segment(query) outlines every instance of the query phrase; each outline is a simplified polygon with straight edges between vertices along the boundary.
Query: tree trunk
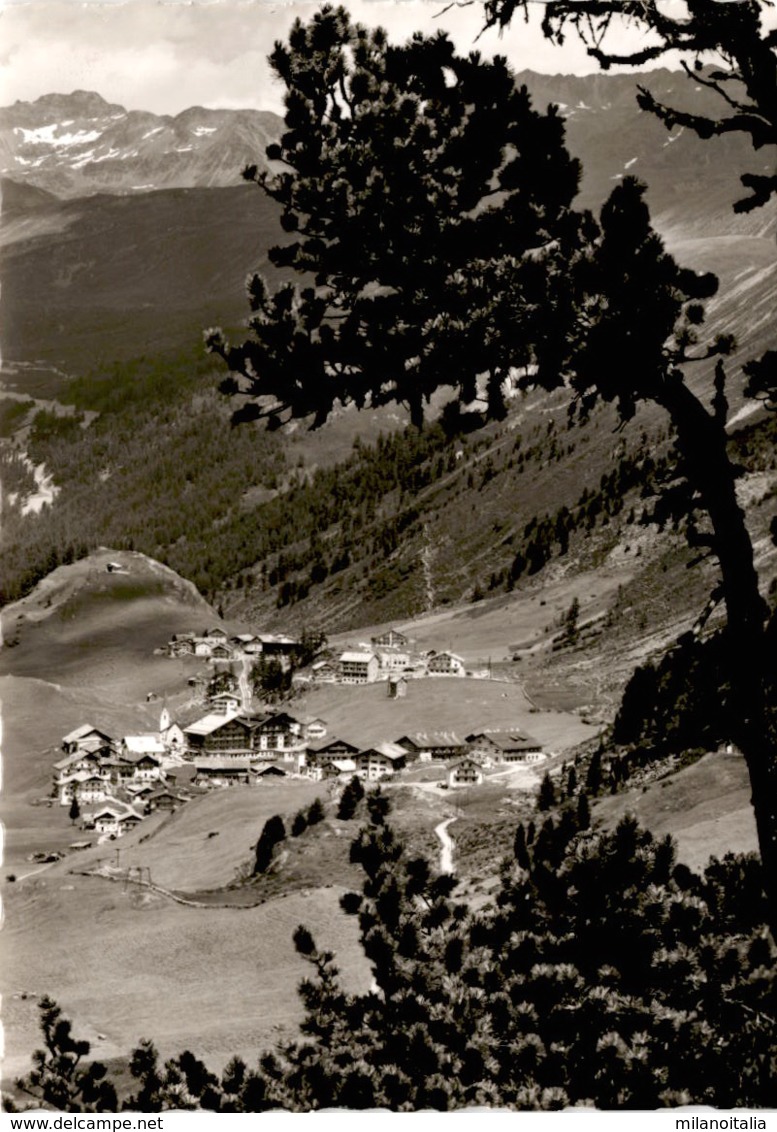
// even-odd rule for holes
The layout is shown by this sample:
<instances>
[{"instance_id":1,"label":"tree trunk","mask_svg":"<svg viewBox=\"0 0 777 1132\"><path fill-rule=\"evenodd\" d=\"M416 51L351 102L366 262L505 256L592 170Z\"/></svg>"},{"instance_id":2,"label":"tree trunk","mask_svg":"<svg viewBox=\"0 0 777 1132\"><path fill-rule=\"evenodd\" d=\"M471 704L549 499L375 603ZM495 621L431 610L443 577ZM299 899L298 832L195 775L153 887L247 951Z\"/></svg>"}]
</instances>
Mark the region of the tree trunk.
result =
<instances>
[{"instance_id":1,"label":"tree trunk","mask_svg":"<svg viewBox=\"0 0 777 1132\"><path fill-rule=\"evenodd\" d=\"M777 739L771 721L767 693L770 662L765 626L769 609L760 595L751 539L735 491L735 472L728 455L725 426L709 413L677 374L669 379L656 400L668 411L677 431L678 446L686 462L688 480L699 493L712 524L727 613L726 641L735 728L731 738L737 742L748 767L763 870L763 881L768 901L768 918L773 937L777 940Z\"/></svg>"}]
</instances>

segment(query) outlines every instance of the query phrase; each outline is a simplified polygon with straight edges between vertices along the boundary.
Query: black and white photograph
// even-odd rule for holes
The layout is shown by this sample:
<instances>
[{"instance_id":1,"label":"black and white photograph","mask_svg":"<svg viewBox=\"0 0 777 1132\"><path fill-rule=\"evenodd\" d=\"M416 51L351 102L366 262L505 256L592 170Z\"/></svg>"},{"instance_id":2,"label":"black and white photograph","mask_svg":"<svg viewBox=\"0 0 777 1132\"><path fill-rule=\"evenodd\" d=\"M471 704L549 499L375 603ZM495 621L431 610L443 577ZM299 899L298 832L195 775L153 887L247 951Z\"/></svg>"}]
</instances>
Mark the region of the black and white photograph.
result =
<instances>
[{"instance_id":1,"label":"black and white photograph","mask_svg":"<svg viewBox=\"0 0 777 1132\"><path fill-rule=\"evenodd\" d=\"M769 0L452 0L5 0L0 6L0 610L2 1110L7 1113L229 1114L372 1110L394 1113L679 1113L688 1128L765 1128L777 1102L777 6Z\"/></svg>"}]
</instances>

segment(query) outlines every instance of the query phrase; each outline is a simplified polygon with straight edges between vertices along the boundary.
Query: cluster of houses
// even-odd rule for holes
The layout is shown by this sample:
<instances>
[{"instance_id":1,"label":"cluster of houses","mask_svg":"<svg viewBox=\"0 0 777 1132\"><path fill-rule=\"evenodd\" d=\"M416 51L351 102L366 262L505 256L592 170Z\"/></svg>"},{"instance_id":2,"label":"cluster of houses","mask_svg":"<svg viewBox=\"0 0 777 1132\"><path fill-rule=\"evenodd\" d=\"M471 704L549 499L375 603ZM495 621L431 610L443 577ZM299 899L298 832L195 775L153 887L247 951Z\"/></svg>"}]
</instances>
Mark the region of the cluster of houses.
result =
<instances>
[{"instance_id":1,"label":"cluster of houses","mask_svg":"<svg viewBox=\"0 0 777 1132\"><path fill-rule=\"evenodd\" d=\"M231 635L221 627L212 627L200 632L175 633L167 645L167 654L172 657L193 656L215 661L228 661L251 657L277 658L286 668L299 644L297 639L285 635L240 633Z\"/></svg>"},{"instance_id":2,"label":"cluster of houses","mask_svg":"<svg viewBox=\"0 0 777 1132\"><path fill-rule=\"evenodd\" d=\"M403 685L408 678L431 676L466 676L466 667L464 659L450 651L434 651L420 652L412 647L411 640L393 628L380 635L371 638L370 643L315 662L311 667L310 678L318 683L368 684L383 680L390 683L389 695L404 695Z\"/></svg>"},{"instance_id":3,"label":"cluster of houses","mask_svg":"<svg viewBox=\"0 0 777 1132\"><path fill-rule=\"evenodd\" d=\"M289 775L315 780L347 780L355 775L373 781L392 776L419 762L443 762L448 787L480 785L488 768L541 762L546 756L540 742L516 728L484 730L461 737L452 732L406 733L393 741L367 746L339 737L329 737L324 719L298 718L283 710L264 715L242 712L236 699L225 693L215 697L210 711L186 724L172 720L166 707L162 711L159 732L115 738L87 723L62 738L63 757L54 764L53 791L61 806L72 806L75 800L83 826L102 835L121 836L155 811L171 812L209 788L253 784L260 780Z\"/></svg>"},{"instance_id":4,"label":"cluster of houses","mask_svg":"<svg viewBox=\"0 0 777 1132\"><path fill-rule=\"evenodd\" d=\"M257 771L257 764L273 763L274 773L289 773L312 779L346 778L356 774L371 781L394 774L417 762L443 762L447 764L449 785L454 786L482 781L484 769L496 766L529 765L544 760L546 755L540 742L517 728L482 730L462 738L452 732L406 733L394 741L368 747L341 737L328 737L325 720L317 719L298 719L283 710L264 717L237 711L212 712L183 729L185 757L221 776L221 780L248 781Z\"/></svg>"},{"instance_id":5,"label":"cluster of houses","mask_svg":"<svg viewBox=\"0 0 777 1132\"><path fill-rule=\"evenodd\" d=\"M393 628L354 648L331 654L314 662L306 675L299 677L302 682L331 683L350 685L371 684L382 680L390 683L389 695L404 695L404 683L409 678L430 676L449 677L465 676L467 672L464 659L451 651L417 651L407 636ZM175 634L167 644L166 652L170 657L194 656L214 662L241 661L245 658L277 659L287 670L301 642L289 636L276 634L229 633L220 626L201 631Z\"/></svg>"},{"instance_id":6,"label":"cluster of houses","mask_svg":"<svg viewBox=\"0 0 777 1132\"><path fill-rule=\"evenodd\" d=\"M448 787L479 785L488 767L542 761L546 756L540 743L517 728L479 731L462 738L450 732L412 733L368 748L347 738L329 737L324 719L297 717L282 709L260 714L245 709L248 699L230 665L215 665L216 675L202 683L208 706L173 719L165 706L156 732L115 738L89 723L77 728L62 739L62 757L54 764L53 795L81 819L83 826L102 835L121 836L150 814L159 811L172 811L204 790L289 775L316 780L346 780L355 775L372 781L397 774L417 762L444 762ZM464 660L450 652L417 653L405 635L392 628L367 644L313 664L309 680L362 685L386 679L390 696L404 696L407 679L416 676L465 676ZM231 635L219 627L174 635L165 650L172 656L192 655L217 662L240 660L253 656L272 656L288 667L300 642L288 636L244 633Z\"/></svg>"},{"instance_id":7,"label":"cluster of houses","mask_svg":"<svg viewBox=\"0 0 777 1132\"><path fill-rule=\"evenodd\" d=\"M175 792L176 774L166 772L165 765L171 754L158 734L127 735L118 740L91 724L83 724L62 739L63 757L54 764L53 791L61 806L72 806L75 801L84 826L100 833L118 836L135 827L145 815L158 809L171 810L186 801L185 797Z\"/></svg>"}]
</instances>

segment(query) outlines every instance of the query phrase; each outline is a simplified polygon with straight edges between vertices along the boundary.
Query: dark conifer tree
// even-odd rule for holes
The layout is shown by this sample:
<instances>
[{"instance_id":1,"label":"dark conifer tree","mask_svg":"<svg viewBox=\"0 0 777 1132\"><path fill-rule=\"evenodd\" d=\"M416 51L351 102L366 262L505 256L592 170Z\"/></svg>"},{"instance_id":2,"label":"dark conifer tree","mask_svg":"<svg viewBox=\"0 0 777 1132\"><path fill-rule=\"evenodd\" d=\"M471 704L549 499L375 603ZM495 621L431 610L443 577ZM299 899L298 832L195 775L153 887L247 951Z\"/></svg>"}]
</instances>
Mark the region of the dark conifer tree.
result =
<instances>
[{"instance_id":1,"label":"dark conifer tree","mask_svg":"<svg viewBox=\"0 0 777 1132\"><path fill-rule=\"evenodd\" d=\"M272 860L275 847L281 841L285 839L286 833L283 820L278 814L267 820L255 848L255 855L254 874L260 874L266 871Z\"/></svg>"},{"instance_id":2,"label":"dark conifer tree","mask_svg":"<svg viewBox=\"0 0 777 1132\"><path fill-rule=\"evenodd\" d=\"M40 1107L61 1111L90 1112L111 1112L117 1110L117 1096L114 1084L106 1076L106 1068L100 1061L89 1061L90 1042L73 1038L71 1022L63 1016L60 1007L46 995L39 1002L40 1025L45 1047L35 1051L32 1056L32 1070L16 1083L20 1091L32 1097ZM8 1107L6 1097L4 1107Z\"/></svg>"},{"instance_id":3,"label":"dark conifer tree","mask_svg":"<svg viewBox=\"0 0 777 1132\"><path fill-rule=\"evenodd\" d=\"M581 170L563 147L563 121L554 108L543 114L533 110L526 90L517 88L503 58L459 57L446 35L415 35L403 48L389 45L385 32L353 25L344 9L325 6L307 25L297 20L285 44L278 43L269 61L286 88L286 132L267 154L286 168L276 175L248 168L245 175L281 204L289 242L270 251L273 263L312 275L313 285L285 285L273 293L258 275L249 284L251 339L232 348L218 331L208 332L207 342L244 380L224 382L227 392L242 389L265 400L250 404L242 416L309 417L321 425L337 402L378 405L394 401L408 405L413 422L421 423L425 403L439 386L450 386L465 402L474 399L476 375L486 374L491 415L505 413L501 387L510 367L536 361L554 368L556 335L551 308L564 305L565 263L580 239L580 220L570 210Z\"/></svg>"},{"instance_id":4,"label":"dark conifer tree","mask_svg":"<svg viewBox=\"0 0 777 1132\"><path fill-rule=\"evenodd\" d=\"M546 811L552 809L556 803L556 793L553 781L549 772L546 772L541 782L537 800L537 806L540 811Z\"/></svg>"},{"instance_id":5,"label":"dark conifer tree","mask_svg":"<svg viewBox=\"0 0 777 1132\"><path fill-rule=\"evenodd\" d=\"M325 816L324 806L320 798L315 798L307 810L307 822L310 827L321 822Z\"/></svg>"},{"instance_id":6,"label":"dark conifer tree","mask_svg":"<svg viewBox=\"0 0 777 1132\"><path fill-rule=\"evenodd\" d=\"M530 859L528 851L525 828L523 823L519 823L516 832L514 842L514 853L515 859L519 866L523 868L528 868L530 863Z\"/></svg>"},{"instance_id":7,"label":"dark conifer tree","mask_svg":"<svg viewBox=\"0 0 777 1132\"><path fill-rule=\"evenodd\" d=\"M308 826L308 816L304 810L300 810L294 817L291 827L291 835L294 837L298 837L304 833Z\"/></svg>"},{"instance_id":8,"label":"dark conifer tree","mask_svg":"<svg viewBox=\"0 0 777 1132\"><path fill-rule=\"evenodd\" d=\"M592 756L589 765L586 777L585 792L594 798L599 792L602 784L602 758L601 751L597 750Z\"/></svg>"},{"instance_id":9,"label":"dark conifer tree","mask_svg":"<svg viewBox=\"0 0 777 1132\"><path fill-rule=\"evenodd\" d=\"M578 827L581 831L590 828L591 824L591 818L590 807L587 794L582 790L578 796L577 809L576 814Z\"/></svg>"}]
</instances>

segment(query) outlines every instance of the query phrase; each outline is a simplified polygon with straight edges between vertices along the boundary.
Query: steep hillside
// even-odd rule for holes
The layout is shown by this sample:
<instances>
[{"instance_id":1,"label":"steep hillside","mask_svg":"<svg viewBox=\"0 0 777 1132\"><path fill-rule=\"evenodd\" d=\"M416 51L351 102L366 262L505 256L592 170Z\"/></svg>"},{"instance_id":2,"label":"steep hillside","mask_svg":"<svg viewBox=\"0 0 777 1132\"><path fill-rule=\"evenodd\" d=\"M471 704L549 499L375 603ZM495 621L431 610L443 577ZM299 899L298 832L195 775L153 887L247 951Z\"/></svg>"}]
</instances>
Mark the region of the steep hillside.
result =
<instances>
[{"instance_id":1,"label":"steep hillside","mask_svg":"<svg viewBox=\"0 0 777 1132\"><path fill-rule=\"evenodd\" d=\"M0 232L5 243L1 270L0 321L4 384L27 394L51 396L63 391L65 374L80 375L115 360L199 347L204 327L217 323L232 327L243 322L247 312L244 283L247 273L259 270L275 281L279 276L266 257L269 246L282 241L276 206L253 185L224 189L184 189L146 193L137 197L103 196L67 201L41 199L23 188L12 189L12 207L8 216L4 208Z\"/></svg>"},{"instance_id":2,"label":"steep hillside","mask_svg":"<svg viewBox=\"0 0 777 1132\"><path fill-rule=\"evenodd\" d=\"M732 213L731 203L746 194L739 180L740 172L769 173L774 169L775 152L767 147L754 153L747 139L735 134L704 140L680 126L670 131L654 116L640 110L636 100L637 86L647 88L657 100L689 112L715 117L720 111L719 100L713 92L687 78L682 72L660 69L652 72L621 75L600 73L583 76L545 75L526 70L517 76L518 83L525 84L539 108L551 103L558 104L565 121L568 149L583 161L583 177L578 204L596 210L610 193L614 182L629 172L648 184L647 199L660 231L667 233L681 230L687 235L764 235L775 232L777 209L773 206L740 216Z\"/></svg>"},{"instance_id":3,"label":"steep hillside","mask_svg":"<svg viewBox=\"0 0 777 1132\"><path fill-rule=\"evenodd\" d=\"M595 823L612 830L624 814L631 813L658 838L669 833L676 839L679 859L692 868L699 869L705 867L711 855L720 857L727 852L757 852L758 844L752 807L750 801L751 789L744 761L740 755L716 752L707 754L691 766L666 775L645 788L631 788L613 797L599 800L592 809Z\"/></svg>"},{"instance_id":4,"label":"steep hillside","mask_svg":"<svg viewBox=\"0 0 777 1132\"><path fill-rule=\"evenodd\" d=\"M97 878L71 878L64 867L56 866L50 872L4 889L5 928L0 939L5 1043L4 1072L11 1078L29 1069L31 1051L39 1046L37 999L50 993L77 1022L76 1032L90 1040L102 1059L126 1057L142 1038L152 1036L163 1059L188 1048L216 1069L238 1054L253 1066L260 1051L295 1036L303 1014L296 988L309 969L293 948L292 936L300 922L310 926L321 946L336 951L347 989L363 992L369 984L369 971L356 937L357 925L339 910L341 889L331 888L296 894L252 908L235 909L184 907L159 896Z\"/></svg>"}]
</instances>

